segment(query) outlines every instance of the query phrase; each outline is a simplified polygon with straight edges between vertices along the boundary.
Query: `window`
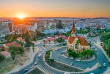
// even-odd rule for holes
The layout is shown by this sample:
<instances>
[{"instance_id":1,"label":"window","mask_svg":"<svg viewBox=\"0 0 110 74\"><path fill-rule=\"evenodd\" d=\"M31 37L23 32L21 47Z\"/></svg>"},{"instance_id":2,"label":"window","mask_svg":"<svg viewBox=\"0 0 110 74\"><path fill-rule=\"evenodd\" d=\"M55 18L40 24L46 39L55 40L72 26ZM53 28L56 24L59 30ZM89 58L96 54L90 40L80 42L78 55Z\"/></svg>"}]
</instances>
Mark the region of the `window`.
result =
<instances>
[{"instance_id":1,"label":"window","mask_svg":"<svg viewBox=\"0 0 110 74\"><path fill-rule=\"evenodd\" d=\"M78 44L75 44L75 49L78 49Z\"/></svg>"}]
</instances>

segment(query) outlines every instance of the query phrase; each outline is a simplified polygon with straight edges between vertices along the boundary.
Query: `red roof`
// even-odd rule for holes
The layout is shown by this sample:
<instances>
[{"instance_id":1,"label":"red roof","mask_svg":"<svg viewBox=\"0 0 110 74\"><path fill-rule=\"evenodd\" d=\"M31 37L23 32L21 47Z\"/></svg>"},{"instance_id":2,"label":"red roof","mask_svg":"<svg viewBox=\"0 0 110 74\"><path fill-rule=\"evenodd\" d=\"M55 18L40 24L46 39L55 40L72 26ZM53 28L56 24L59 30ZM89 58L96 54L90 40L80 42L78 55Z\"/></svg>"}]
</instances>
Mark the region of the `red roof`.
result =
<instances>
[{"instance_id":1,"label":"red roof","mask_svg":"<svg viewBox=\"0 0 110 74\"><path fill-rule=\"evenodd\" d=\"M25 39L23 39L20 37L16 38L23 42L25 42Z\"/></svg>"},{"instance_id":2,"label":"red roof","mask_svg":"<svg viewBox=\"0 0 110 74\"><path fill-rule=\"evenodd\" d=\"M89 44L85 39L84 37L79 37L81 36L77 37L81 45L85 46L89 46Z\"/></svg>"},{"instance_id":3,"label":"red roof","mask_svg":"<svg viewBox=\"0 0 110 74\"><path fill-rule=\"evenodd\" d=\"M60 35L60 37L64 37L64 35Z\"/></svg>"},{"instance_id":4,"label":"red roof","mask_svg":"<svg viewBox=\"0 0 110 74\"><path fill-rule=\"evenodd\" d=\"M89 46L89 43L85 40L84 36L79 36L77 37L81 45L85 46ZM69 43L72 44L76 37L71 37L70 35L69 39Z\"/></svg>"},{"instance_id":5,"label":"red roof","mask_svg":"<svg viewBox=\"0 0 110 74\"><path fill-rule=\"evenodd\" d=\"M57 35L55 35L55 37L60 37Z\"/></svg>"},{"instance_id":6,"label":"red roof","mask_svg":"<svg viewBox=\"0 0 110 74\"><path fill-rule=\"evenodd\" d=\"M45 40L45 42L47 42L49 41L47 40ZM44 44L44 41L41 41L43 42Z\"/></svg>"},{"instance_id":7,"label":"red roof","mask_svg":"<svg viewBox=\"0 0 110 74\"><path fill-rule=\"evenodd\" d=\"M19 46L22 45L15 42L10 42L12 43L7 43L5 44L6 46L15 45Z\"/></svg>"},{"instance_id":8,"label":"red roof","mask_svg":"<svg viewBox=\"0 0 110 74\"><path fill-rule=\"evenodd\" d=\"M57 38L52 38L51 41L57 40Z\"/></svg>"},{"instance_id":9,"label":"red roof","mask_svg":"<svg viewBox=\"0 0 110 74\"><path fill-rule=\"evenodd\" d=\"M9 49L5 48L3 49L6 51Z\"/></svg>"},{"instance_id":10,"label":"red roof","mask_svg":"<svg viewBox=\"0 0 110 74\"><path fill-rule=\"evenodd\" d=\"M74 37L70 36L69 38L69 42L71 45L76 37Z\"/></svg>"},{"instance_id":11,"label":"red roof","mask_svg":"<svg viewBox=\"0 0 110 74\"><path fill-rule=\"evenodd\" d=\"M102 25L98 25L98 28L102 28Z\"/></svg>"},{"instance_id":12,"label":"red roof","mask_svg":"<svg viewBox=\"0 0 110 74\"><path fill-rule=\"evenodd\" d=\"M68 37L63 37L63 39L68 40Z\"/></svg>"},{"instance_id":13,"label":"red roof","mask_svg":"<svg viewBox=\"0 0 110 74\"><path fill-rule=\"evenodd\" d=\"M6 51L2 51L1 54L4 56L10 55L10 53Z\"/></svg>"}]
</instances>

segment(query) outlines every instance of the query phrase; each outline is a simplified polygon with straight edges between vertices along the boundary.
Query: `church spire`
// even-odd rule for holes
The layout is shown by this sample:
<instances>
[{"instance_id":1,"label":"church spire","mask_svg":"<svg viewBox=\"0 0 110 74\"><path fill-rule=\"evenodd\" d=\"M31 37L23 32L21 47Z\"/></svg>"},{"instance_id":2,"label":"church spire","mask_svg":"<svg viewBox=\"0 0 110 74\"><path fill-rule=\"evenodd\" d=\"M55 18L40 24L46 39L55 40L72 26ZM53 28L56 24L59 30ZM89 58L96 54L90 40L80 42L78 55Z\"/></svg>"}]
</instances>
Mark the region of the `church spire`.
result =
<instances>
[{"instance_id":1,"label":"church spire","mask_svg":"<svg viewBox=\"0 0 110 74\"><path fill-rule=\"evenodd\" d=\"M73 21L73 25L71 35L72 37L76 37L75 32L75 25Z\"/></svg>"},{"instance_id":2,"label":"church spire","mask_svg":"<svg viewBox=\"0 0 110 74\"><path fill-rule=\"evenodd\" d=\"M75 32L75 25L73 21L73 25L72 30L74 34Z\"/></svg>"}]
</instances>

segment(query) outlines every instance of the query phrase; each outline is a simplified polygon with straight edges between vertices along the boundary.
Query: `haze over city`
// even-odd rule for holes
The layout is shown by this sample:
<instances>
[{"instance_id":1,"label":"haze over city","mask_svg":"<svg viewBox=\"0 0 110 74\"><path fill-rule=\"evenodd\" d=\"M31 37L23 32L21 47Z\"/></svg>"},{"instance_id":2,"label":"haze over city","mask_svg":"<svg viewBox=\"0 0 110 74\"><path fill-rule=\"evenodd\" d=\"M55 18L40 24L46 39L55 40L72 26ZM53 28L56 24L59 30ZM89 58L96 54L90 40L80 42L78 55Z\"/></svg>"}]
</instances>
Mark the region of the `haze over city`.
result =
<instances>
[{"instance_id":1,"label":"haze over city","mask_svg":"<svg viewBox=\"0 0 110 74\"><path fill-rule=\"evenodd\" d=\"M75 17L86 18L103 17L110 18L110 0L0 0L0 17L17 17L23 15L21 16L28 17Z\"/></svg>"}]
</instances>

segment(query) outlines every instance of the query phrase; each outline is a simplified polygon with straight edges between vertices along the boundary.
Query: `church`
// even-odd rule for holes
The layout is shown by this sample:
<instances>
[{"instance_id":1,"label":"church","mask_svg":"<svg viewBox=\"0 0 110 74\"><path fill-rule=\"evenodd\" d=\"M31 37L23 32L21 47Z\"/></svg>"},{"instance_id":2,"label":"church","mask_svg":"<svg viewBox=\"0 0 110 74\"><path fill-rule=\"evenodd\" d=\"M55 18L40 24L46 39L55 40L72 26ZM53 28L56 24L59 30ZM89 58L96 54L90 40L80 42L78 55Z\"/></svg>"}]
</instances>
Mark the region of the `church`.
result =
<instances>
[{"instance_id":1,"label":"church","mask_svg":"<svg viewBox=\"0 0 110 74\"><path fill-rule=\"evenodd\" d=\"M72 29L71 34L68 39L67 44L67 52L70 48L71 49L77 53L80 53L78 52L83 51L90 48L90 45L89 44L83 36L76 36L75 31L75 24L73 22L73 26Z\"/></svg>"}]
</instances>

